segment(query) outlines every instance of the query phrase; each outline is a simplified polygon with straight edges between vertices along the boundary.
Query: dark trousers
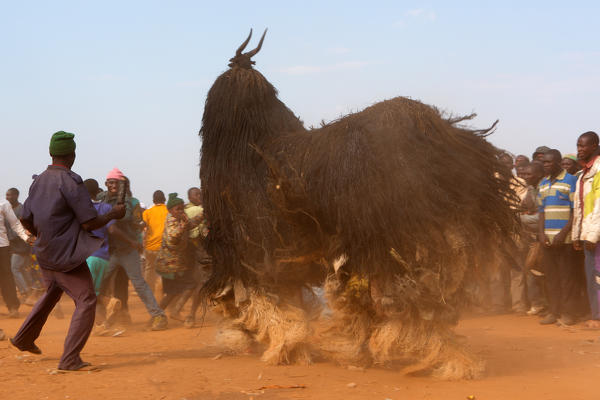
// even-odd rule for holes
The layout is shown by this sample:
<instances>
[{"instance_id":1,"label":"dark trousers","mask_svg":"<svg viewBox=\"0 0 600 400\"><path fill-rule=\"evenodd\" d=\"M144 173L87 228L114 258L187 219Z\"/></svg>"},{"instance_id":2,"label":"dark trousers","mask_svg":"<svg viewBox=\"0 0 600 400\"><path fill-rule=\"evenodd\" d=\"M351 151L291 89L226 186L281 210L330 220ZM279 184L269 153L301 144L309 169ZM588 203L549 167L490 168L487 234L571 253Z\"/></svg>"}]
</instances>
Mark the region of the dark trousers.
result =
<instances>
[{"instance_id":1,"label":"dark trousers","mask_svg":"<svg viewBox=\"0 0 600 400\"><path fill-rule=\"evenodd\" d=\"M546 285L548 300L548 311L556 316L567 315L573 316L576 314L578 293L578 279L575 260L575 253L571 244L565 244L557 246L543 249L543 260L545 268Z\"/></svg>"},{"instance_id":2,"label":"dark trousers","mask_svg":"<svg viewBox=\"0 0 600 400\"><path fill-rule=\"evenodd\" d=\"M11 268L9 246L4 247L0 247L0 290L8 309L11 310L17 310L20 305L17 295L15 283Z\"/></svg>"},{"instance_id":3,"label":"dark trousers","mask_svg":"<svg viewBox=\"0 0 600 400\"><path fill-rule=\"evenodd\" d=\"M118 267L114 277L114 296L121 301L121 310L128 311L128 298L129 278L126 272L123 267Z\"/></svg>"},{"instance_id":4,"label":"dark trousers","mask_svg":"<svg viewBox=\"0 0 600 400\"><path fill-rule=\"evenodd\" d=\"M67 336L64 343L64 351L59 363L59 369L71 369L81 364L80 353L88 339L94 324L96 299L92 277L87 264L84 263L69 272L60 272L41 269L44 282L46 288L46 292L35 305L13 340L14 344L19 348L29 348L38 337L49 315L61 297L64 292L75 301L75 308Z\"/></svg>"}]
</instances>

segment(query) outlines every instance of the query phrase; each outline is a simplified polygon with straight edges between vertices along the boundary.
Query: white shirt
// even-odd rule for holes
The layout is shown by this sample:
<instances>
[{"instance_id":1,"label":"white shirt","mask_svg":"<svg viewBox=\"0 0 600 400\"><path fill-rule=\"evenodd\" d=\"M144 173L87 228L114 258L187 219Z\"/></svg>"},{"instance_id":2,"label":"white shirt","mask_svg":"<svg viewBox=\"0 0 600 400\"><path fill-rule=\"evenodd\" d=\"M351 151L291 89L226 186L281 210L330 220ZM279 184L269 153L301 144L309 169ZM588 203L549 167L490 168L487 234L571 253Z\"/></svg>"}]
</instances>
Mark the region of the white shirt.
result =
<instances>
[{"instance_id":1,"label":"white shirt","mask_svg":"<svg viewBox=\"0 0 600 400\"><path fill-rule=\"evenodd\" d=\"M25 241L27 241L28 236L24 228L14 213L12 207L8 201L0 200L0 247L5 247L9 246L9 241L7 235L7 230L6 225L10 226L10 227L19 237Z\"/></svg>"}]
</instances>

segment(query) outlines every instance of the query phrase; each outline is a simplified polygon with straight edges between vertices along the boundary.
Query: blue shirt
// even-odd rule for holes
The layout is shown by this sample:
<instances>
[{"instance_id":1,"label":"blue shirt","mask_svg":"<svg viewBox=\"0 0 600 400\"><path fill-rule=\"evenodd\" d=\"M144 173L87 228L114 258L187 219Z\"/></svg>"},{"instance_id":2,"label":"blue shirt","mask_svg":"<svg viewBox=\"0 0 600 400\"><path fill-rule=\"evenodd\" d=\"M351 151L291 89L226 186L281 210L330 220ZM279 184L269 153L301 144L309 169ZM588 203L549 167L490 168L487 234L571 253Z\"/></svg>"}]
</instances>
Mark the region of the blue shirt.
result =
<instances>
[{"instance_id":1,"label":"blue shirt","mask_svg":"<svg viewBox=\"0 0 600 400\"><path fill-rule=\"evenodd\" d=\"M109 244L108 240L109 236L108 229L116 220L111 220L108 224L100 228L93 231L92 232L93 235L103 240L101 248L92 254L92 256L100 258L107 260L109 259ZM99 215L103 215L108 213L112 208L109 204L101 202L94 202L93 205Z\"/></svg>"},{"instance_id":2,"label":"blue shirt","mask_svg":"<svg viewBox=\"0 0 600 400\"><path fill-rule=\"evenodd\" d=\"M92 203L80 176L66 168L59 166L50 165L44 172L36 177L29 190L29 195L24 204L22 219L27 220L37 229L37 238L33 250L41 267L50 270L65 272L69 271L84 263L87 258L101 247L103 241L83 229L81 224L96 218L98 214Z\"/></svg>"},{"instance_id":3,"label":"blue shirt","mask_svg":"<svg viewBox=\"0 0 600 400\"><path fill-rule=\"evenodd\" d=\"M538 201L539 211L544 213L545 221L544 230L548 239L552 241L555 235L559 233L567 224L570 218L572 211L577 178L564 170L552 181L546 176L539 185ZM571 243L570 235L567 234L566 243Z\"/></svg>"}]
</instances>

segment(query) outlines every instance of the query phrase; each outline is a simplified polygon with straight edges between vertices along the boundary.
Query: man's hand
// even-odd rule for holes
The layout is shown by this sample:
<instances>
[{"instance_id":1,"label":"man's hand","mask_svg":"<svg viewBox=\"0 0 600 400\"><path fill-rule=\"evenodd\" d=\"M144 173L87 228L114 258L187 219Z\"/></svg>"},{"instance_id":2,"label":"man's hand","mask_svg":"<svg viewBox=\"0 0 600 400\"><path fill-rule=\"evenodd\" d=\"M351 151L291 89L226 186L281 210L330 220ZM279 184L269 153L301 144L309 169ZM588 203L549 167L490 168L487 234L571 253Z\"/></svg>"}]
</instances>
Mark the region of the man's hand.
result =
<instances>
[{"instance_id":1,"label":"man's hand","mask_svg":"<svg viewBox=\"0 0 600 400\"><path fill-rule=\"evenodd\" d=\"M550 242L548 238L545 234L546 233L540 233L539 236L539 241L542 245L546 247L550 247Z\"/></svg>"},{"instance_id":2,"label":"man's hand","mask_svg":"<svg viewBox=\"0 0 600 400\"><path fill-rule=\"evenodd\" d=\"M556 235L555 235L552 241L551 246L558 246L564 244L566 238L567 232L563 231L561 231Z\"/></svg>"},{"instance_id":3,"label":"man's hand","mask_svg":"<svg viewBox=\"0 0 600 400\"><path fill-rule=\"evenodd\" d=\"M108 214L109 214L111 219L120 219L124 217L126 212L126 206L123 204L115 204L109 212Z\"/></svg>"},{"instance_id":4,"label":"man's hand","mask_svg":"<svg viewBox=\"0 0 600 400\"><path fill-rule=\"evenodd\" d=\"M574 242L573 243L573 248L578 251L581 251L583 248L582 242L579 240Z\"/></svg>"},{"instance_id":5,"label":"man's hand","mask_svg":"<svg viewBox=\"0 0 600 400\"><path fill-rule=\"evenodd\" d=\"M36 237L32 235L28 235L27 241L25 242L31 246L33 246L36 240Z\"/></svg>"},{"instance_id":6,"label":"man's hand","mask_svg":"<svg viewBox=\"0 0 600 400\"><path fill-rule=\"evenodd\" d=\"M596 243L593 243L588 241L584 241L584 246L585 250L592 251L594 251L596 248Z\"/></svg>"}]
</instances>

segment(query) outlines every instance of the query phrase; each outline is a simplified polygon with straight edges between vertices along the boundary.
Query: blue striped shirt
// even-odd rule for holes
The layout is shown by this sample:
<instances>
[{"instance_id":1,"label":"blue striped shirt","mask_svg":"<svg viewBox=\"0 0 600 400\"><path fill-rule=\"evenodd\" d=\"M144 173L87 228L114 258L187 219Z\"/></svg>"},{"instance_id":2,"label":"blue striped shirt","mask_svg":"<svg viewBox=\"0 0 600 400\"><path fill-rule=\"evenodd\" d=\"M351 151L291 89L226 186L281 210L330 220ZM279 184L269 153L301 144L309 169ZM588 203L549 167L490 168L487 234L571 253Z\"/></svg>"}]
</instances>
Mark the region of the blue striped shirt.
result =
<instances>
[{"instance_id":1,"label":"blue striped shirt","mask_svg":"<svg viewBox=\"0 0 600 400\"><path fill-rule=\"evenodd\" d=\"M552 181L546 176L541 182L539 186L538 201L539 212L543 212L545 217L544 231L550 241L565 227L569 220L572 212L577 178L564 170ZM570 235L567 235L566 243L571 243Z\"/></svg>"}]
</instances>

